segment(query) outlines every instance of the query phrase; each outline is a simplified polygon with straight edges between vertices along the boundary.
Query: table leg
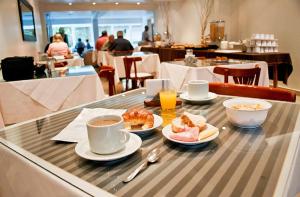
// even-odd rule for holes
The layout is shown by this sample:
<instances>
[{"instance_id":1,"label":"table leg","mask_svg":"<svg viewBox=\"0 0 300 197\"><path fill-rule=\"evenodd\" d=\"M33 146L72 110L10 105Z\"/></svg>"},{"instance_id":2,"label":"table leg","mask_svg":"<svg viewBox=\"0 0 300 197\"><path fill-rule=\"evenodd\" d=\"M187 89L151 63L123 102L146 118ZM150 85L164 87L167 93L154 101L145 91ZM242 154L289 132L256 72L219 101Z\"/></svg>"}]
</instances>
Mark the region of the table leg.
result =
<instances>
[{"instance_id":1,"label":"table leg","mask_svg":"<svg viewBox=\"0 0 300 197\"><path fill-rule=\"evenodd\" d=\"M273 69L273 87L275 87L275 89L278 85L278 68L277 64L274 64L272 65Z\"/></svg>"}]
</instances>

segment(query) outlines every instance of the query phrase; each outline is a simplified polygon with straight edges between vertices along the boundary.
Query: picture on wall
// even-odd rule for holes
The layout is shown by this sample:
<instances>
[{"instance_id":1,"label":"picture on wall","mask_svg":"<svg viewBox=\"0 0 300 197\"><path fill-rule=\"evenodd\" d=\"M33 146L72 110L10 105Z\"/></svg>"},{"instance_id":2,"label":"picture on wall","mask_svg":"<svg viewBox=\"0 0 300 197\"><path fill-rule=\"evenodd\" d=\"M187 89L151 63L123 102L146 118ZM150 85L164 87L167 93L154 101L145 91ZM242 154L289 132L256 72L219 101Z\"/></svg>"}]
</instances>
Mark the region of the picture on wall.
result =
<instances>
[{"instance_id":1,"label":"picture on wall","mask_svg":"<svg viewBox=\"0 0 300 197\"><path fill-rule=\"evenodd\" d=\"M36 34L34 16L33 7L25 0L18 0L18 4L20 19L22 34L23 40L26 41L36 41Z\"/></svg>"}]
</instances>

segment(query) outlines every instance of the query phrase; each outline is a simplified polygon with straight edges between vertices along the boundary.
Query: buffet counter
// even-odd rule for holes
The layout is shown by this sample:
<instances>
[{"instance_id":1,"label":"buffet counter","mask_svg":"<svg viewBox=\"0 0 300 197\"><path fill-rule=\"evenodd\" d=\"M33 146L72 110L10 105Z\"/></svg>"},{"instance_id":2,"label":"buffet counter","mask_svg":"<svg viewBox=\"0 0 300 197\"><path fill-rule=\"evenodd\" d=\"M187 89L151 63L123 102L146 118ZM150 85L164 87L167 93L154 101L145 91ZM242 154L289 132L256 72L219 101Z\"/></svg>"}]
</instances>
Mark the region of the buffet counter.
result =
<instances>
[{"instance_id":1,"label":"buffet counter","mask_svg":"<svg viewBox=\"0 0 300 197\"><path fill-rule=\"evenodd\" d=\"M293 70L291 58L289 53L253 53L237 52L233 53L221 52L217 52L214 50L206 50L194 49L193 52L197 57L215 58L217 56L225 56L232 59L239 59L250 60L263 61L267 62L270 67L271 65L273 69L269 69L269 73L270 79L274 79L274 86L277 87L277 81L283 81L286 85L289 77ZM147 52L151 52L159 54L161 62L168 61L172 61L175 59L184 58L186 53L185 49L164 48L146 47L141 47L141 51Z\"/></svg>"}]
</instances>

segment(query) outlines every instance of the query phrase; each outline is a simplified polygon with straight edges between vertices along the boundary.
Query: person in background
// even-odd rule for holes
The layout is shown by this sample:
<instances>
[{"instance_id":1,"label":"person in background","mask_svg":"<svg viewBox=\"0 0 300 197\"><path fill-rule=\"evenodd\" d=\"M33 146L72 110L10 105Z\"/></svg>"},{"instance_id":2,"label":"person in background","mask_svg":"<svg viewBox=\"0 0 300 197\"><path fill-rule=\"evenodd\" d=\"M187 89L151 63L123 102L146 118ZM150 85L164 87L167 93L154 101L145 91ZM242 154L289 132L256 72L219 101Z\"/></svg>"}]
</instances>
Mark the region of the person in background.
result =
<instances>
[{"instance_id":1,"label":"person in background","mask_svg":"<svg viewBox=\"0 0 300 197\"><path fill-rule=\"evenodd\" d=\"M59 30L59 35L60 33L62 37L64 42L69 46L68 37L67 33L66 35L65 32L65 31L63 27L60 27Z\"/></svg>"},{"instance_id":2,"label":"person in background","mask_svg":"<svg viewBox=\"0 0 300 197\"><path fill-rule=\"evenodd\" d=\"M108 51L110 47L114 42L115 38L114 40L114 35L112 34L110 35L109 36L107 42L104 44L101 50L104 51Z\"/></svg>"},{"instance_id":3,"label":"person in background","mask_svg":"<svg viewBox=\"0 0 300 197\"><path fill-rule=\"evenodd\" d=\"M88 39L86 39L86 46L87 50L89 50L93 48L90 44Z\"/></svg>"},{"instance_id":4,"label":"person in background","mask_svg":"<svg viewBox=\"0 0 300 197\"><path fill-rule=\"evenodd\" d=\"M50 44L48 49L47 52L48 56L60 56L58 55L68 56L70 53L70 51L67 44L63 41L63 38L61 34L58 33L53 36L53 43Z\"/></svg>"},{"instance_id":5,"label":"person in background","mask_svg":"<svg viewBox=\"0 0 300 197\"><path fill-rule=\"evenodd\" d=\"M109 48L109 51L131 51L133 50L133 46L131 44L129 40L123 38L123 33L122 31L118 31L117 34L117 38Z\"/></svg>"},{"instance_id":6,"label":"person in background","mask_svg":"<svg viewBox=\"0 0 300 197\"><path fill-rule=\"evenodd\" d=\"M78 38L78 40L75 47L77 52L81 57L85 48L85 44L82 42L81 38Z\"/></svg>"},{"instance_id":7,"label":"person in background","mask_svg":"<svg viewBox=\"0 0 300 197\"><path fill-rule=\"evenodd\" d=\"M149 28L146 24L144 32L142 34L142 41L145 42L150 42L150 37L148 32Z\"/></svg>"},{"instance_id":8,"label":"person in background","mask_svg":"<svg viewBox=\"0 0 300 197\"><path fill-rule=\"evenodd\" d=\"M97 51L100 51L103 46L107 41L108 40L108 36L107 31L103 31L101 36L97 39L95 47Z\"/></svg>"},{"instance_id":9,"label":"person in background","mask_svg":"<svg viewBox=\"0 0 300 197\"><path fill-rule=\"evenodd\" d=\"M53 36L50 37L50 42L46 44L48 45L45 46L44 53L47 53L47 51L49 47L49 46L53 41Z\"/></svg>"}]
</instances>

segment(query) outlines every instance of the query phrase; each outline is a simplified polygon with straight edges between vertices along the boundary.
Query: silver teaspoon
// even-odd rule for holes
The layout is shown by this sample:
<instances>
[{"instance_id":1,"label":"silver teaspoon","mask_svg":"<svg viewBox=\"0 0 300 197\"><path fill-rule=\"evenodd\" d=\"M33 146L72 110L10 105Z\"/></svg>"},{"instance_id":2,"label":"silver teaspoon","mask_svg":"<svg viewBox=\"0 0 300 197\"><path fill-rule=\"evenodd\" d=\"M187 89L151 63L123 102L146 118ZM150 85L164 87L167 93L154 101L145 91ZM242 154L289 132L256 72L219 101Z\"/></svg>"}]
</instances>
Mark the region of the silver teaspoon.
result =
<instances>
[{"instance_id":1,"label":"silver teaspoon","mask_svg":"<svg viewBox=\"0 0 300 197\"><path fill-rule=\"evenodd\" d=\"M160 151L158 148L156 148L154 149L148 153L147 158L147 160L145 161L137 168L124 180L122 181L126 183L131 181L132 180L136 177L138 173L147 168L148 164L153 163L154 163L159 159L159 155Z\"/></svg>"}]
</instances>

